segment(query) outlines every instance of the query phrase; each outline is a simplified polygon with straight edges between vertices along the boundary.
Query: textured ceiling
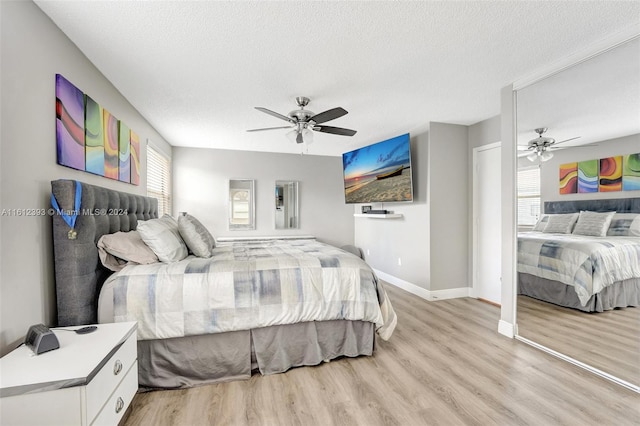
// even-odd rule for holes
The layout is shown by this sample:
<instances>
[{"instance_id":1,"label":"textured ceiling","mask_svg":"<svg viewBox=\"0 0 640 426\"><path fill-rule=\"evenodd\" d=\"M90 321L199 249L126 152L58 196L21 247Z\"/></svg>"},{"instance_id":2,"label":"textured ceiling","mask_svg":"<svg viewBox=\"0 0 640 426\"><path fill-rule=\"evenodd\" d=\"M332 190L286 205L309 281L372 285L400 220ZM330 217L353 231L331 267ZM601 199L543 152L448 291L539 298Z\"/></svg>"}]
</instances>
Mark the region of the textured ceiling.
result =
<instances>
[{"instance_id":1,"label":"textured ceiling","mask_svg":"<svg viewBox=\"0 0 640 426\"><path fill-rule=\"evenodd\" d=\"M499 114L500 89L539 67L554 62L637 22L640 18L640 2L558 2L349 2L343 1L253 2L171 2L35 1L130 102L172 145L246 150L334 155L405 132L415 133L427 130L429 120L469 125ZM295 108L295 96L311 97L310 110L317 113L340 105L350 113L326 124L359 130L353 138L315 133L315 143L303 149L285 138L286 129L247 134L246 129L279 126L286 123L252 108L257 105L285 114Z\"/></svg>"}]
</instances>

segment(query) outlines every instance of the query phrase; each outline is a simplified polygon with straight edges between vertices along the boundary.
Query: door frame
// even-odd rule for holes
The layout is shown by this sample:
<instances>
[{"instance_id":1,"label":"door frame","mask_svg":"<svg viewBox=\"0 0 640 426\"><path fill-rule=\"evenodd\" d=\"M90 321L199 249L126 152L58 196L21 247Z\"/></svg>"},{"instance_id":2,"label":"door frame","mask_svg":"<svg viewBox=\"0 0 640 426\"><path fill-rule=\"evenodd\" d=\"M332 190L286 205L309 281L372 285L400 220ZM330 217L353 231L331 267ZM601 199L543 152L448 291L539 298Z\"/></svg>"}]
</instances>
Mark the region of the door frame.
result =
<instances>
[{"instance_id":1,"label":"door frame","mask_svg":"<svg viewBox=\"0 0 640 426\"><path fill-rule=\"evenodd\" d=\"M472 239L472 250L471 281L472 285L470 289L470 297L478 298L478 266L477 262L478 256L478 176L478 153L484 151L497 148L501 148L501 141L492 143L473 148L472 155ZM502 167L499 163L496 167Z\"/></svg>"}]
</instances>

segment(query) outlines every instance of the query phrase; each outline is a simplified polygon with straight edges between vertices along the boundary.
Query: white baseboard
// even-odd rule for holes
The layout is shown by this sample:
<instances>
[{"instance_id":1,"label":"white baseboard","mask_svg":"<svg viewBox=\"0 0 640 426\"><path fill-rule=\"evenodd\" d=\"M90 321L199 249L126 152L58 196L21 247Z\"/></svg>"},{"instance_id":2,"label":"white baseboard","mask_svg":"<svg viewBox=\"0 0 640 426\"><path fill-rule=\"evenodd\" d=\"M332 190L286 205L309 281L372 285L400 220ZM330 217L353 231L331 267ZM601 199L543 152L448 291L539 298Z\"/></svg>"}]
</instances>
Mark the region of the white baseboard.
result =
<instances>
[{"instance_id":1,"label":"white baseboard","mask_svg":"<svg viewBox=\"0 0 640 426\"><path fill-rule=\"evenodd\" d=\"M431 291L419 286L376 269L373 269L377 276L382 280L429 301L443 300L448 299L465 297L469 297L470 287L464 287L451 289Z\"/></svg>"},{"instance_id":2,"label":"white baseboard","mask_svg":"<svg viewBox=\"0 0 640 426\"><path fill-rule=\"evenodd\" d=\"M515 334L515 332L514 325L508 322L501 320L500 319L498 326L498 332L501 334L510 338L514 338Z\"/></svg>"}]
</instances>

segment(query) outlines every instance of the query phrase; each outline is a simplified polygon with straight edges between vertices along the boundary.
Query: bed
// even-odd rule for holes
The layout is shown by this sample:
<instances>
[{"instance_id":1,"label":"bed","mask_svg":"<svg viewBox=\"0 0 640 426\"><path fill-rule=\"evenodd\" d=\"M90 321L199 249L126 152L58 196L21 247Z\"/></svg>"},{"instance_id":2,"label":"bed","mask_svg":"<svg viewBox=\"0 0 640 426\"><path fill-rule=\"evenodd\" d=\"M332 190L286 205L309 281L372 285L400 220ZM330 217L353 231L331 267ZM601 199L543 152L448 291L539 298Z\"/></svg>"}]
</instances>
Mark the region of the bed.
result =
<instances>
[{"instance_id":1,"label":"bed","mask_svg":"<svg viewBox=\"0 0 640 426\"><path fill-rule=\"evenodd\" d=\"M281 240L233 242L217 245L210 260L192 256L175 263L128 266L115 274L103 267L98 256L97 241L104 235L135 230L141 220L157 219L157 202L153 199L82 183L81 206L75 225L76 238L69 239L69 225L58 215L53 215L54 255L59 326L138 320L138 340L139 383L142 388L180 388L215 382L249 378L253 370L268 374L283 372L293 367L313 365L343 356L373 355L376 335L388 339L395 328L396 317L384 290L369 266L358 256L314 240ZM52 193L61 209L74 209L75 182L68 180L52 180ZM319 307L314 308L301 303L302 299L318 299ZM291 275L298 276L294 289L284 278ZM229 310L229 298L237 305L234 310ZM204 273L214 270L223 274L214 276ZM159 277L170 279L161 285Z\"/></svg>"},{"instance_id":2,"label":"bed","mask_svg":"<svg viewBox=\"0 0 640 426\"><path fill-rule=\"evenodd\" d=\"M628 234L630 220L611 221L610 227L617 226L620 232L608 231L606 236L592 236L538 232L518 232L518 294L528 296L554 304L587 312L601 312L618 308L635 307L640 306L640 236ZM622 217L627 214L640 213L640 198L627 198L623 199L566 201L546 202L544 206L545 214L569 214L583 211L598 212L616 212L613 218Z\"/></svg>"}]
</instances>

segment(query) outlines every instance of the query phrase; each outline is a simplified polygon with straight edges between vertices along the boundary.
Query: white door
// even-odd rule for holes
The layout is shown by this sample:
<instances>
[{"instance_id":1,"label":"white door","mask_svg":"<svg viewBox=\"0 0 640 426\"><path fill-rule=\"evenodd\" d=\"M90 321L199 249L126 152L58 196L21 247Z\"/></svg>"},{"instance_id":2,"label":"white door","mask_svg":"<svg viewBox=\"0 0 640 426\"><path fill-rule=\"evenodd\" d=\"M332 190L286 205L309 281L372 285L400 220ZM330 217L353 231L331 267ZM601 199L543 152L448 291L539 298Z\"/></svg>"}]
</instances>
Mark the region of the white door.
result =
<instances>
[{"instance_id":1,"label":"white door","mask_svg":"<svg viewBox=\"0 0 640 426\"><path fill-rule=\"evenodd\" d=\"M474 264L473 293L477 297L497 304L501 303L501 152L500 142L474 149L474 180L473 184L474 214Z\"/></svg>"}]
</instances>

